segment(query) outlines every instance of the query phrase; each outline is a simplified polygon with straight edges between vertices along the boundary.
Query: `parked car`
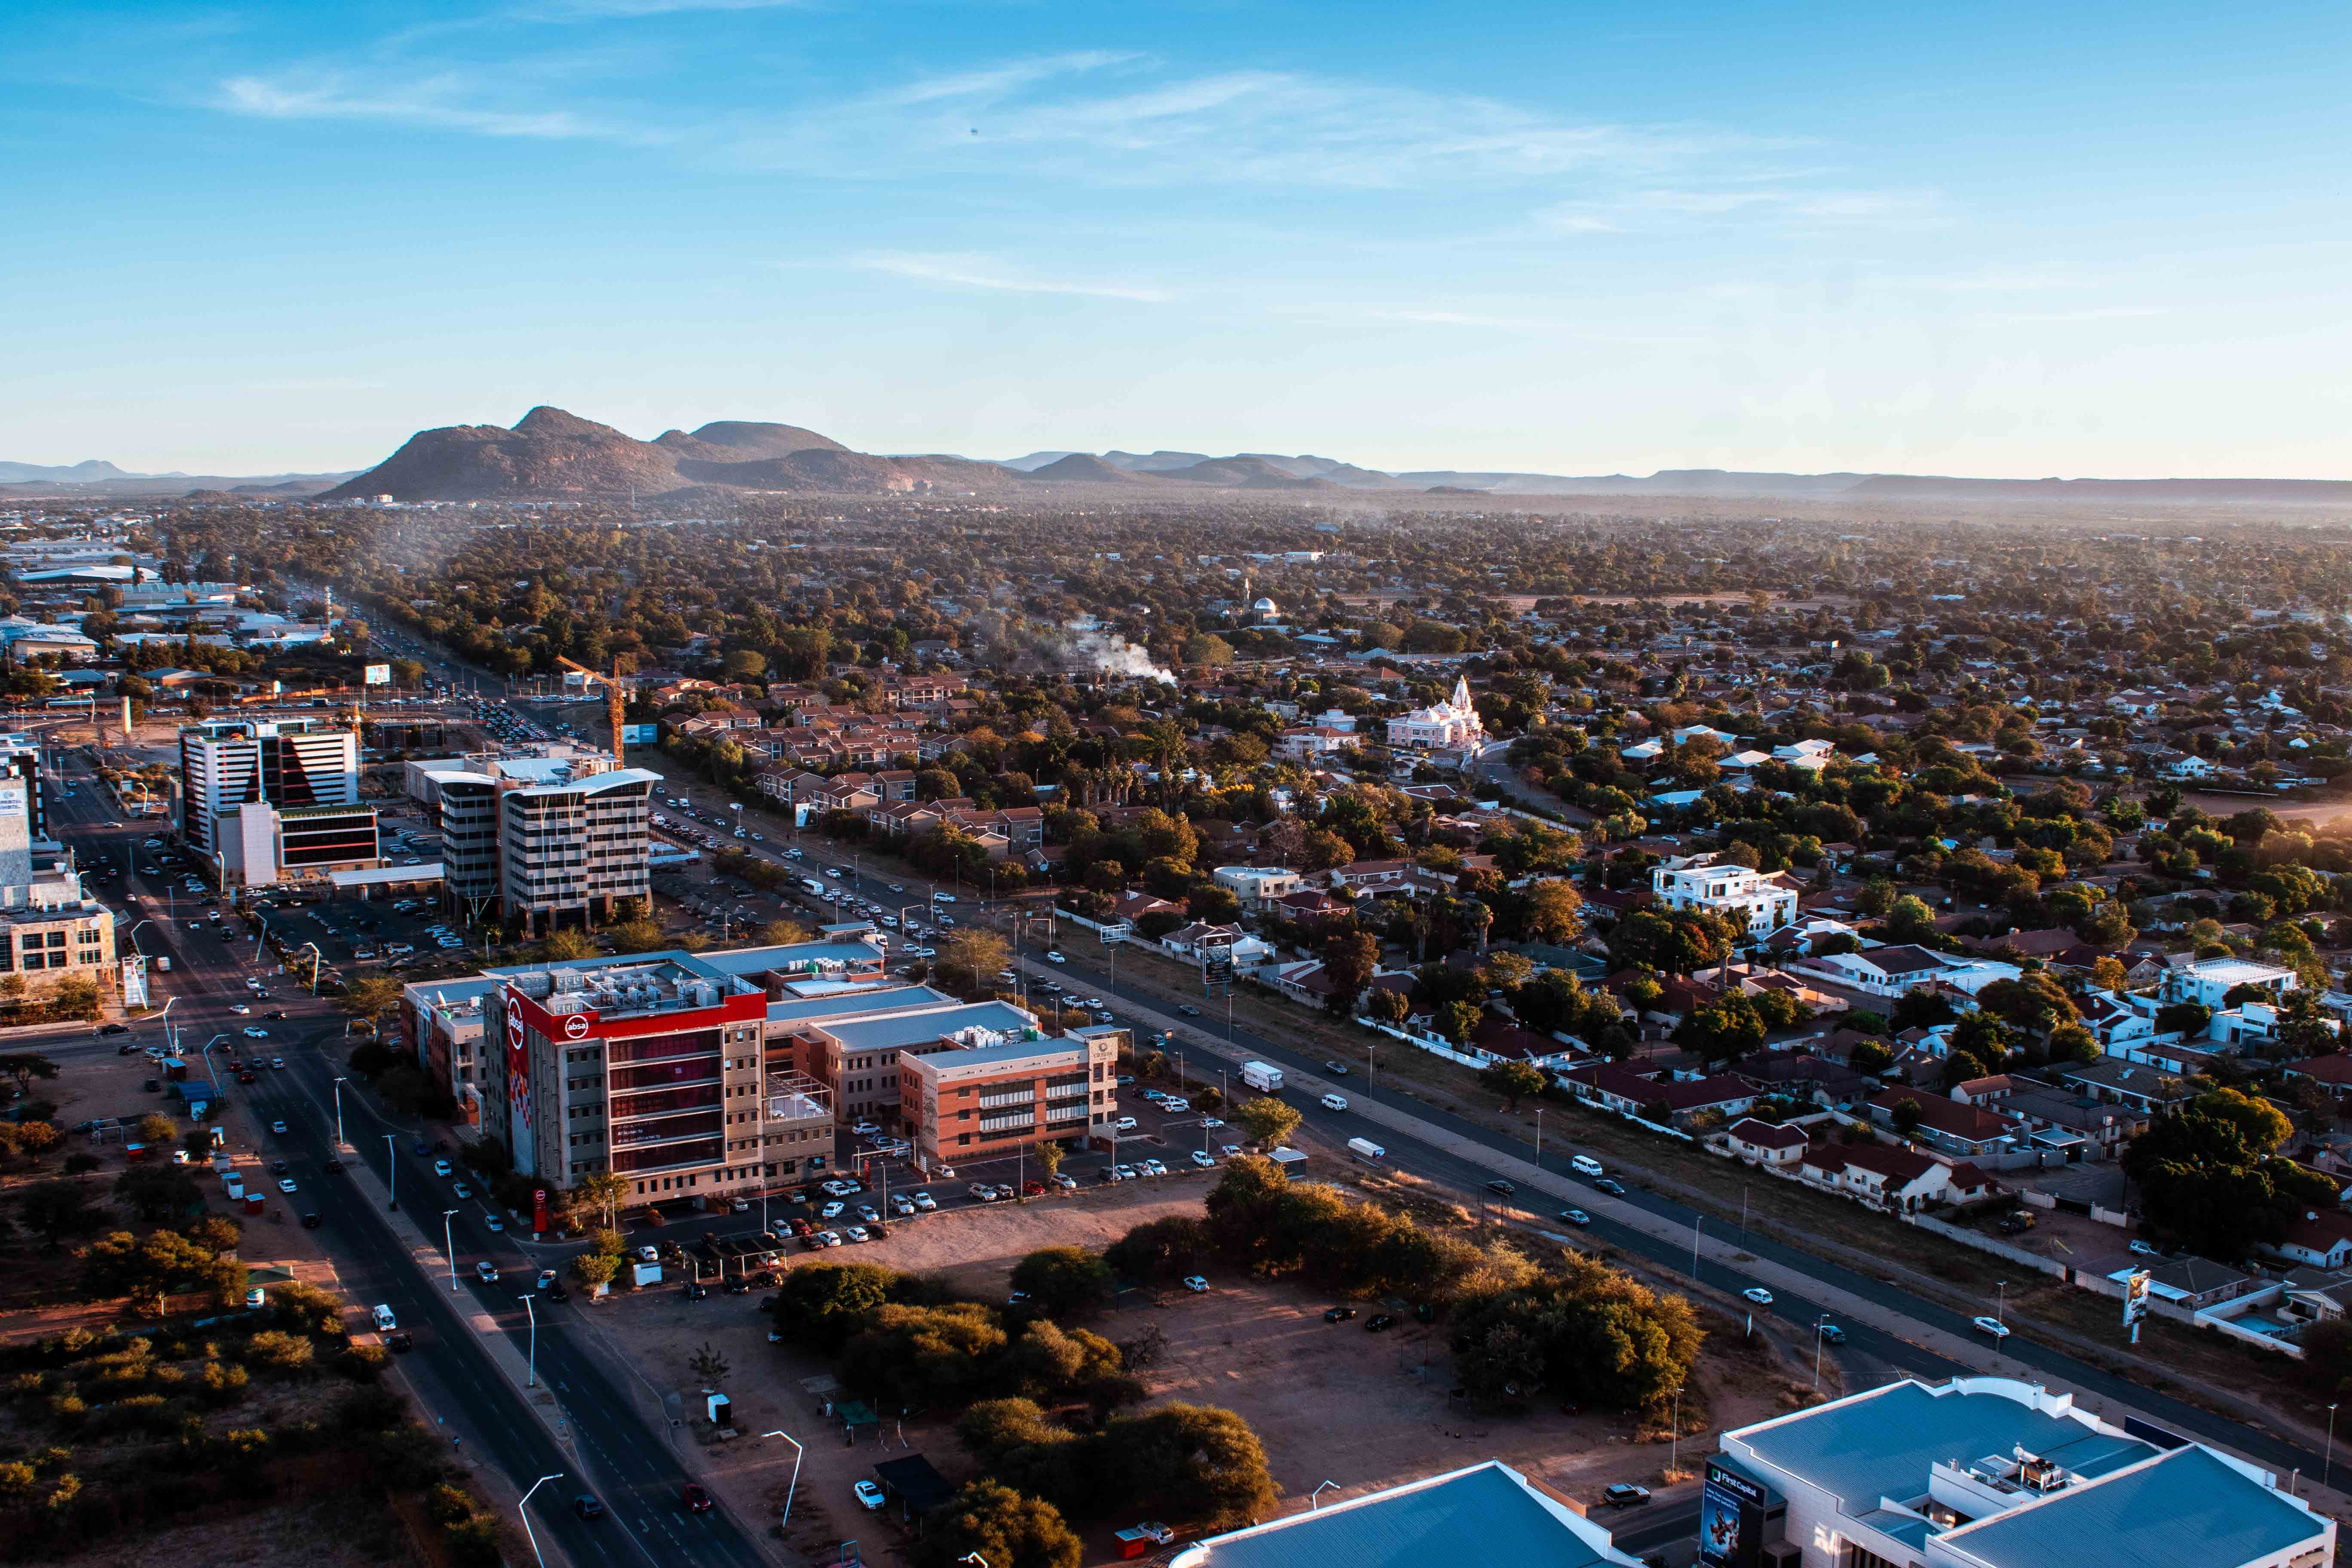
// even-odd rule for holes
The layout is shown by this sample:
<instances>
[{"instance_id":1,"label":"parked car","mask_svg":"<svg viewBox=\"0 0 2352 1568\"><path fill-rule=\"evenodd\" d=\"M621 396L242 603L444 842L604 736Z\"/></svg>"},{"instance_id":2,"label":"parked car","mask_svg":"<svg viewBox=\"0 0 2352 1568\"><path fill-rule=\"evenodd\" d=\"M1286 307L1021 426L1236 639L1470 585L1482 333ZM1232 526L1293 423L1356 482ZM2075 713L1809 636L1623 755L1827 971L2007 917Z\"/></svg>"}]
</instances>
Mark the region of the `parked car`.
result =
<instances>
[{"instance_id":1,"label":"parked car","mask_svg":"<svg viewBox=\"0 0 2352 1568\"><path fill-rule=\"evenodd\" d=\"M1394 1315L1383 1313L1375 1315L1365 1323L1366 1331L1371 1332L1381 1332L1392 1328L1398 1321Z\"/></svg>"},{"instance_id":2,"label":"parked car","mask_svg":"<svg viewBox=\"0 0 2352 1568\"><path fill-rule=\"evenodd\" d=\"M1616 1483L1607 1487L1603 1493L1603 1500L1612 1507L1622 1507L1646 1505L1653 1500L1647 1488L1629 1483Z\"/></svg>"},{"instance_id":3,"label":"parked car","mask_svg":"<svg viewBox=\"0 0 2352 1568\"><path fill-rule=\"evenodd\" d=\"M880 1486L871 1480L860 1479L854 1483L853 1489L856 1500L862 1508L869 1511L877 1511L886 1505L886 1495Z\"/></svg>"}]
</instances>

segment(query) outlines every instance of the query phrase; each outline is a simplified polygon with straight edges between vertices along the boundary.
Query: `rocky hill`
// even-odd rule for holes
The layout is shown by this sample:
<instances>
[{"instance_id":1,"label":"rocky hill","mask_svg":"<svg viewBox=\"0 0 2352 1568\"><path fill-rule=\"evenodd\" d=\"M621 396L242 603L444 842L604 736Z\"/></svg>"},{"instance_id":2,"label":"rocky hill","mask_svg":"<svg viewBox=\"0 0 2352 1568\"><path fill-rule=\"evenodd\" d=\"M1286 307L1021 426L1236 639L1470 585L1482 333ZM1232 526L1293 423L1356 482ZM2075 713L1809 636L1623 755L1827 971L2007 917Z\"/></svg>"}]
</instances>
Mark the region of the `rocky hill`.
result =
<instances>
[{"instance_id":1,"label":"rocky hill","mask_svg":"<svg viewBox=\"0 0 2352 1568\"><path fill-rule=\"evenodd\" d=\"M888 458L858 453L816 432L787 425L734 421L713 422L690 432L673 429L648 442L551 406L532 408L511 430L488 426L454 426L419 432L383 463L328 493L328 500L388 494L402 501L610 497L632 494L647 499L690 489L878 493L948 487L979 489L1017 481L1019 477L999 468L956 458Z\"/></svg>"},{"instance_id":2,"label":"rocky hill","mask_svg":"<svg viewBox=\"0 0 2352 1568\"><path fill-rule=\"evenodd\" d=\"M1154 482L1158 476L1140 471L1118 468L1103 458L1088 454L1073 453L1027 471L1031 480L1052 482L1084 482L1135 485Z\"/></svg>"}]
</instances>

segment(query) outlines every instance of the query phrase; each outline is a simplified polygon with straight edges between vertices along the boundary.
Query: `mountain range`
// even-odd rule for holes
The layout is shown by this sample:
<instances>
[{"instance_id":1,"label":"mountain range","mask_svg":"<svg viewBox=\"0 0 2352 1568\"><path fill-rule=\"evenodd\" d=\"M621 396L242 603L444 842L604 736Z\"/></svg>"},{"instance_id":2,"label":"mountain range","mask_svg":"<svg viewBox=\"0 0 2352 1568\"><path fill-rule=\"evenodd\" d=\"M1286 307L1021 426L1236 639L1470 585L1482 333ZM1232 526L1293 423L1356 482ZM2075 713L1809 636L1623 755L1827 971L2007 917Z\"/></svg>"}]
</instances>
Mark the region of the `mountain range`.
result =
<instances>
[{"instance_id":1,"label":"mountain range","mask_svg":"<svg viewBox=\"0 0 2352 1568\"><path fill-rule=\"evenodd\" d=\"M175 492L338 500L389 495L401 501L699 497L768 491L836 493L1032 490L1074 485L1171 489L1512 496L1623 495L1857 500L2052 500L2352 504L2352 481L2247 479L2004 479L1850 472L1814 474L1672 468L1645 476L1449 470L1382 471L1315 455L1045 450L995 462L947 454L868 455L805 427L774 423L722 420L644 440L549 405L532 408L515 426L457 426L419 431L382 463L356 474L288 474L247 478L131 473L98 458L62 467L0 461L0 497L53 494L158 495Z\"/></svg>"}]
</instances>

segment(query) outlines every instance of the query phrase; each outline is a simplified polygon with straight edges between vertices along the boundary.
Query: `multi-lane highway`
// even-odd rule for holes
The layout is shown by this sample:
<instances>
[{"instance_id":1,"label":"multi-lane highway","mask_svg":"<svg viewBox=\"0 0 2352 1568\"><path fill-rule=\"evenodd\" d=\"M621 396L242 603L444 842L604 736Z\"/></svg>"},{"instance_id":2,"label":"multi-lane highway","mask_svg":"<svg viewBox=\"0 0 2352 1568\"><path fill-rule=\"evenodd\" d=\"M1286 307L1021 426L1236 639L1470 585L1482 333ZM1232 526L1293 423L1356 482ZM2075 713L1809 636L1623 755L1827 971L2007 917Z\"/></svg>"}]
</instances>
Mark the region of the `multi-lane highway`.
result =
<instances>
[{"instance_id":1,"label":"multi-lane highway","mask_svg":"<svg viewBox=\"0 0 2352 1568\"><path fill-rule=\"evenodd\" d=\"M528 1352L529 1327L520 1295L530 1290L541 1262L485 1227L486 1207L457 1199L418 1148L417 1129L381 1116L352 1082L341 1086L344 1149L336 1147L336 1079L344 1051L341 1016L309 997L247 938L229 942L166 917L168 885L133 871L106 886L124 921L150 919L140 946L174 958L173 973L152 977L193 1058L214 1036L227 1036L212 1054L215 1067L231 1048L284 1057L288 1067L230 1088L232 1139L290 1163L299 1192L288 1200L296 1212L314 1212L343 1286L358 1304L388 1303L415 1347L399 1361L428 1418L448 1434L457 1456L503 1473L520 1493L542 1476L562 1474L532 1501L534 1529L577 1565L752 1564L772 1562L751 1537L766 1521L737 1521L723 1512L688 1514L679 1504L686 1472L671 1445L685 1438L647 1410L651 1395L637 1369L614 1365L580 1318L581 1303L536 1303L538 1378L557 1401L553 1411L533 1411L507 1369ZM147 827L111 822L110 797L70 759L79 786L73 800L52 788L52 825L82 860L120 866ZM432 1248L423 1258L371 1195L386 1183ZM598 1496L610 1510L598 1521L577 1519L569 1503L581 1492ZM364 1163L373 1182L327 1173L329 1160ZM264 977L273 992L268 1005L254 1003L245 982ZM474 1265L487 1260L501 1271L496 1285L478 1281ZM505 1339L515 1354L493 1359L487 1336ZM453 1293L443 1220L446 1217L458 1285ZM267 1044L241 1037L248 1025L270 1031ZM569 1446L559 1443L545 1416L562 1421ZM160 1031L142 1023L134 1037L146 1044ZM250 1016L227 1011L240 1002L254 1005ZM282 1138L267 1131L278 1119L289 1127Z\"/></svg>"}]
</instances>

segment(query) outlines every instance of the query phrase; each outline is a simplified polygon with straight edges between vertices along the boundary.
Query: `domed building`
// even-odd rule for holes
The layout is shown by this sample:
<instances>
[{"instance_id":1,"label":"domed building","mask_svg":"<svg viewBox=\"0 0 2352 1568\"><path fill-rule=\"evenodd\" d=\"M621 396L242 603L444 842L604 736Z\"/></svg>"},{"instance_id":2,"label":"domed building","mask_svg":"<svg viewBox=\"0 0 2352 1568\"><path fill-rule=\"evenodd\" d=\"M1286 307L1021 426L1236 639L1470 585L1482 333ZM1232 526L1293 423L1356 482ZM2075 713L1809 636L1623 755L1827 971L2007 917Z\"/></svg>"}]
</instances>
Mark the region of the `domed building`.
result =
<instances>
[{"instance_id":1,"label":"domed building","mask_svg":"<svg viewBox=\"0 0 2352 1568\"><path fill-rule=\"evenodd\" d=\"M1280 619L1280 612L1276 601L1269 597L1262 596L1254 601L1249 609L1246 618L1252 625L1269 625Z\"/></svg>"}]
</instances>

